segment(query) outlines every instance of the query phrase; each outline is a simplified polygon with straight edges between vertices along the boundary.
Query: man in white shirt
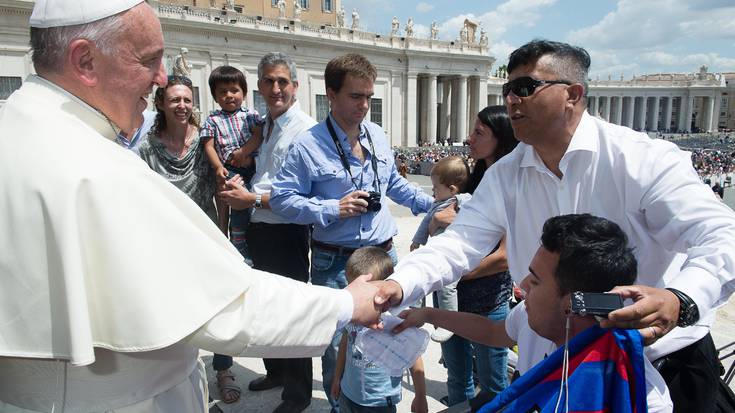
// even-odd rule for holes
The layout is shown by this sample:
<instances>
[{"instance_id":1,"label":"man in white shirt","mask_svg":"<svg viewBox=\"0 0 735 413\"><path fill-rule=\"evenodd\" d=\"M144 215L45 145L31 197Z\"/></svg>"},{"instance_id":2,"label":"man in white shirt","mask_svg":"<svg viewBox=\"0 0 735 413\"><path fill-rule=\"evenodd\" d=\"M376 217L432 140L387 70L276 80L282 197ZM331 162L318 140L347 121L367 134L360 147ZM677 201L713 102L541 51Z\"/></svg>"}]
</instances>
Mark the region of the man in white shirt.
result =
<instances>
[{"instance_id":1,"label":"man in white shirt","mask_svg":"<svg viewBox=\"0 0 735 413\"><path fill-rule=\"evenodd\" d=\"M226 182L226 190L219 195L234 209L254 208L247 234L247 241L255 269L274 273L303 282L309 282L309 228L305 225L293 224L270 210L270 198L271 182L285 160L288 149L295 138L318 123L301 110L295 96L298 89L297 68L291 57L282 53L267 53L258 64L258 88L266 103L268 109L263 130L263 141L256 164L256 171L252 180L253 192L249 192L236 182ZM259 391L283 385L282 404L276 408L275 413L300 412L310 404L312 389L312 358L293 358L289 359L264 359L267 375L251 381L249 387L250 391ZM272 307L268 309L274 312L291 311L289 307L283 308Z\"/></svg>"},{"instance_id":2,"label":"man in white shirt","mask_svg":"<svg viewBox=\"0 0 735 413\"><path fill-rule=\"evenodd\" d=\"M445 328L470 340L487 345L508 347L518 344L518 359L516 370L522 375L553 352L578 334L597 324L596 316L571 314L571 292L605 292L616 286L632 284L636 277L636 259L628 245L626 236L619 226L608 220L586 214L573 214L550 218L544 225L540 245L535 253L521 286L525 293L525 300L513 309L504 321L495 321L475 314L443 310L429 307L404 311L401 315L405 320L395 331L399 332L408 327L419 327L426 322ZM664 379L644 356L648 411L657 413L672 412L673 406ZM570 388L571 397L581 388Z\"/></svg>"},{"instance_id":3,"label":"man in white shirt","mask_svg":"<svg viewBox=\"0 0 735 413\"><path fill-rule=\"evenodd\" d=\"M586 112L586 80L591 58L584 49L557 42L535 40L514 51L509 58L509 82L502 87L516 137L521 142L514 151L492 166L486 173L471 202L467 203L447 231L400 262L393 277L382 286L376 303L396 305L410 302L457 279L475 266L504 234L510 272L515 281L520 281L534 253L543 222L549 217L562 214L587 212L612 220L628 234L638 260L638 285L615 289L621 294L636 301L634 305L613 313L603 325L639 329L648 344L647 355L650 360L675 359L679 365L670 375L664 374L677 410L707 409L713 403L718 375L715 351L709 333L716 307L727 300L735 287L735 216L729 208L716 200L711 190L701 182L693 168L688 154L669 142L648 139L647 135L594 118Z\"/></svg>"},{"instance_id":4,"label":"man in white shirt","mask_svg":"<svg viewBox=\"0 0 735 413\"><path fill-rule=\"evenodd\" d=\"M199 347L222 354L262 357L309 357L321 354L336 330L352 319L364 324L376 323L379 316L372 301L377 288L363 281L342 291L312 286L249 268L235 249L194 202L114 141L120 130L131 130L141 123L147 97L154 85L165 86L167 79L162 63L164 48L161 27L153 9L142 0L38 0L31 16L31 43L35 70L0 110L0 287L0 411L81 411L203 413L207 408L206 376L197 357ZM271 308L290 308L289 312L271 312ZM44 107L42 123L39 119L38 107Z\"/></svg>"}]
</instances>

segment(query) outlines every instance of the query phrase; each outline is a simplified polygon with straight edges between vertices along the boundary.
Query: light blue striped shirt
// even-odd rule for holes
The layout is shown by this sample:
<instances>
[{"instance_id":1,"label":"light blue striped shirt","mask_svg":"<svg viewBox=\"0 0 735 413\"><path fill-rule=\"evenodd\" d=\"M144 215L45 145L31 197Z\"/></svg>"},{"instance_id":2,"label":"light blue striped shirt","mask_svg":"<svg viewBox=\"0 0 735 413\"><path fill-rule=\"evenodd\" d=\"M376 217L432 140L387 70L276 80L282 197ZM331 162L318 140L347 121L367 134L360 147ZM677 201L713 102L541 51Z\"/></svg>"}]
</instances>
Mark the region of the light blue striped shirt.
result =
<instances>
[{"instance_id":1,"label":"light blue striped shirt","mask_svg":"<svg viewBox=\"0 0 735 413\"><path fill-rule=\"evenodd\" d=\"M290 149L282 167L272 183L270 205L272 211L282 216L292 223L303 224L314 224L313 239L322 242L351 248L355 248L382 243L397 234L397 227L388 207L386 196L399 204L409 207L414 214L428 212L434 199L398 174L387 138L379 125L363 120L359 139L365 152L365 161L361 162L352 152L345 133L329 114L338 138L346 155L352 174L359 188L355 187L349 175L344 169L334 143L324 120L297 138ZM381 192L382 209L378 212L368 212L356 217L339 219L339 199L356 190L373 191L373 174L371 162L372 156L376 156ZM369 130L375 149L376 154L372 154L365 130Z\"/></svg>"}]
</instances>

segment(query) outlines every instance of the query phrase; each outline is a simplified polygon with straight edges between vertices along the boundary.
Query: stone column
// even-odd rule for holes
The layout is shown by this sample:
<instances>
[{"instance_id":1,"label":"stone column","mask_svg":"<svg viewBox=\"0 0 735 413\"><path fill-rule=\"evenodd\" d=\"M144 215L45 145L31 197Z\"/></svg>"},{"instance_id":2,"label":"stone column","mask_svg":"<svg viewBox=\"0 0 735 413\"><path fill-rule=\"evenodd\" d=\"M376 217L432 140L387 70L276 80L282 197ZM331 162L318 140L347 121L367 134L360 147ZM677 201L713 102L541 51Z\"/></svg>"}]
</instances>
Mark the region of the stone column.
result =
<instances>
[{"instance_id":1,"label":"stone column","mask_svg":"<svg viewBox=\"0 0 735 413\"><path fill-rule=\"evenodd\" d=\"M437 79L436 75L428 75L428 95L426 111L428 120L427 123L427 132L425 138L427 142L436 143L437 133Z\"/></svg>"},{"instance_id":2,"label":"stone column","mask_svg":"<svg viewBox=\"0 0 735 413\"><path fill-rule=\"evenodd\" d=\"M647 97L641 97L641 105L637 109L637 117L638 121L635 127L640 130L645 130L646 126L647 103Z\"/></svg>"},{"instance_id":3,"label":"stone column","mask_svg":"<svg viewBox=\"0 0 735 413\"><path fill-rule=\"evenodd\" d=\"M720 92L715 92L714 99L713 115L713 119L711 123L711 129L713 132L717 132L719 128L719 120L721 108L721 102L722 98Z\"/></svg>"},{"instance_id":4,"label":"stone column","mask_svg":"<svg viewBox=\"0 0 735 413\"><path fill-rule=\"evenodd\" d=\"M404 146L412 147L417 146L417 134L418 132L416 123L417 119L417 75L409 73L407 75L407 84L406 101L405 105L406 109L404 120L405 119L404 137L402 140Z\"/></svg>"},{"instance_id":5,"label":"stone column","mask_svg":"<svg viewBox=\"0 0 735 413\"><path fill-rule=\"evenodd\" d=\"M458 79L458 104L457 117L458 121L457 128L457 132L456 136L453 136L453 142L462 142L467 136L467 86L468 76L461 75Z\"/></svg>"},{"instance_id":6,"label":"stone column","mask_svg":"<svg viewBox=\"0 0 735 413\"><path fill-rule=\"evenodd\" d=\"M605 107L603 110L602 114L602 118L609 122L610 122L610 107L612 103L611 101L610 103L611 96L605 96Z\"/></svg>"},{"instance_id":7,"label":"stone column","mask_svg":"<svg viewBox=\"0 0 735 413\"><path fill-rule=\"evenodd\" d=\"M451 82L450 78L446 77L442 77L442 102L440 122L440 130L438 138L442 139L446 139L450 134L450 120L451 114L450 110Z\"/></svg>"},{"instance_id":8,"label":"stone column","mask_svg":"<svg viewBox=\"0 0 735 413\"><path fill-rule=\"evenodd\" d=\"M450 131L449 136L448 134L447 139L453 139L457 136L458 132L459 116L459 80L456 76L452 78L451 97L451 102Z\"/></svg>"},{"instance_id":9,"label":"stone column","mask_svg":"<svg viewBox=\"0 0 735 413\"><path fill-rule=\"evenodd\" d=\"M653 112L651 120L652 120L651 125L651 129L654 131L658 131L659 123L659 121L660 97L656 96L654 97L653 106Z\"/></svg>"},{"instance_id":10,"label":"stone column","mask_svg":"<svg viewBox=\"0 0 735 413\"><path fill-rule=\"evenodd\" d=\"M614 124L615 123L619 125L623 125L623 96L617 96L616 99L615 120Z\"/></svg>"},{"instance_id":11,"label":"stone column","mask_svg":"<svg viewBox=\"0 0 735 413\"><path fill-rule=\"evenodd\" d=\"M594 96L588 96L587 109L588 113L592 116L595 116L595 111L596 97Z\"/></svg>"},{"instance_id":12,"label":"stone column","mask_svg":"<svg viewBox=\"0 0 735 413\"><path fill-rule=\"evenodd\" d=\"M624 122L626 127L633 128L634 126L634 122L635 96L625 97L628 99L629 103L626 108L625 113L625 117Z\"/></svg>"},{"instance_id":13,"label":"stone column","mask_svg":"<svg viewBox=\"0 0 735 413\"><path fill-rule=\"evenodd\" d=\"M694 102L694 96L689 96L686 100L686 104L684 120L684 126L682 130L689 131L691 132L691 127L693 114Z\"/></svg>"},{"instance_id":14,"label":"stone column","mask_svg":"<svg viewBox=\"0 0 735 413\"><path fill-rule=\"evenodd\" d=\"M472 113L473 119L480 110L484 109L484 107L488 106L487 101L488 92L487 85L487 77L479 77L478 80L479 105L478 112Z\"/></svg>"},{"instance_id":15,"label":"stone column","mask_svg":"<svg viewBox=\"0 0 735 413\"><path fill-rule=\"evenodd\" d=\"M417 78L417 137L417 143L419 146L424 142L427 137L427 128L428 114L426 110L427 102L428 99L426 86L427 80L426 76L422 75L418 75Z\"/></svg>"},{"instance_id":16,"label":"stone column","mask_svg":"<svg viewBox=\"0 0 735 413\"><path fill-rule=\"evenodd\" d=\"M663 127L666 131L667 130L671 129L671 125L673 102L673 98L674 97L670 96L666 98L665 97L666 101L664 107L664 117L663 119L664 123Z\"/></svg>"},{"instance_id":17,"label":"stone column","mask_svg":"<svg viewBox=\"0 0 735 413\"><path fill-rule=\"evenodd\" d=\"M702 123L702 128L707 132L713 132L712 126L714 118L715 118L714 113L714 105L715 107L714 97L707 97L706 105L704 105L705 114L704 123Z\"/></svg>"}]
</instances>

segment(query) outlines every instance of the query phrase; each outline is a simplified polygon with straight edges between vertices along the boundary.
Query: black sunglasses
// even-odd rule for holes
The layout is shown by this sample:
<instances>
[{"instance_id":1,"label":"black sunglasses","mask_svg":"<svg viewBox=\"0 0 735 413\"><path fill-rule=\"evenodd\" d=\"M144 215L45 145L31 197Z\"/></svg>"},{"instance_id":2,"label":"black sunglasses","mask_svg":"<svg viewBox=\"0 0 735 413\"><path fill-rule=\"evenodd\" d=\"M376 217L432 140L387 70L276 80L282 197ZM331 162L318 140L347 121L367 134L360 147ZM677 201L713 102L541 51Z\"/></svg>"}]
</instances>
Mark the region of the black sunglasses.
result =
<instances>
[{"instance_id":1,"label":"black sunglasses","mask_svg":"<svg viewBox=\"0 0 735 413\"><path fill-rule=\"evenodd\" d=\"M537 87L547 84L560 84L571 85L572 82L564 80L537 80L531 77L526 76L520 77L502 85L502 95L505 99L511 91L518 97L527 97L533 95Z\"/></svg>"}]
</instances>

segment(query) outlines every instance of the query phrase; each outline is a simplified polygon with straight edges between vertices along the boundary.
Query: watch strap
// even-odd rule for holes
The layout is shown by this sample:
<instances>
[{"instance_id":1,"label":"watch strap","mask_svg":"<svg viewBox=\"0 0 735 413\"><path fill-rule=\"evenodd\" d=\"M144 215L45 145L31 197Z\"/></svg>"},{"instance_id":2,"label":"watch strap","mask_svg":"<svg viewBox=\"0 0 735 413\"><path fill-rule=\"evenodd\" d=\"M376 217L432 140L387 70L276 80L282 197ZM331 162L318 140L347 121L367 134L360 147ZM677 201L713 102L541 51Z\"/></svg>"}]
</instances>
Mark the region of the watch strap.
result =
<instances>
[{"instance_id":1,"label":"watch strap","mask_svg":"<svg viewBox=\"0 0 735 413\"><path fill-rule=\"evenodd\" d=\"M254 208L258 209L262 208L262 194L256 194L255 197Z\"/></svg>"},{"instance_id":2,"label":"watch strap","mask_svg":"<svg viewBox=\"0 0 735 413\"><path fill-rule=\"evenodd\" d=\"M682 327L687 327L695 324L699 319L699 312L696 303L686 294L674 288L665 288L671 292L679 299L680 303L679 317L677 321L677 326Z\"/></svg>"}]
</instances>

